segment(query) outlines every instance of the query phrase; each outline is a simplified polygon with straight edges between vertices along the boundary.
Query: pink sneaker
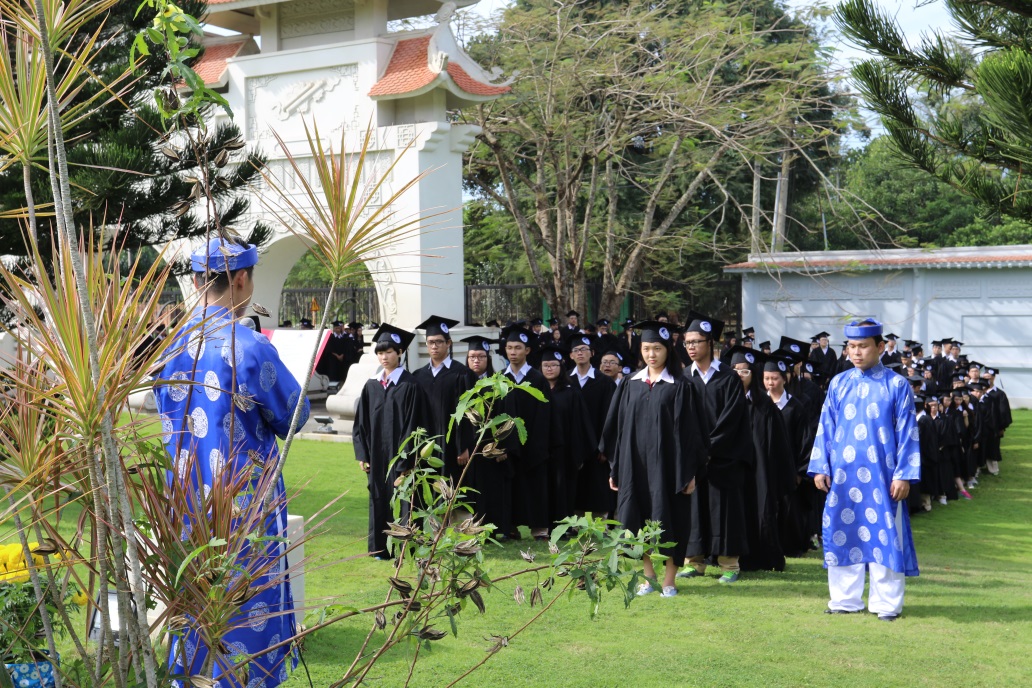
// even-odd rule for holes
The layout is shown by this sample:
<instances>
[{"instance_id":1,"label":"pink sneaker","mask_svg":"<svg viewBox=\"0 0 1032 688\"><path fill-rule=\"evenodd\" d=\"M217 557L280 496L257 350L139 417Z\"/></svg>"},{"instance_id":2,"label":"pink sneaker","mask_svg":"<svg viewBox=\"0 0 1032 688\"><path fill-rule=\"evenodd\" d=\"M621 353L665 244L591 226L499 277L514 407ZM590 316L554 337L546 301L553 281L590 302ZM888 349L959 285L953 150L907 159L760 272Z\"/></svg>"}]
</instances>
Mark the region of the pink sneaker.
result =
<instances>
[{"instance_id":1,"label":"pink sneaker","mask_svg":"<svg viewBox=\"0 0 1032 688\"><path fill-rule=\"evenodd\" d=\"M967 500L971 500L972 498L971 494L966 490L960 490L960 494Z\"/></svg>"}]
</instances>

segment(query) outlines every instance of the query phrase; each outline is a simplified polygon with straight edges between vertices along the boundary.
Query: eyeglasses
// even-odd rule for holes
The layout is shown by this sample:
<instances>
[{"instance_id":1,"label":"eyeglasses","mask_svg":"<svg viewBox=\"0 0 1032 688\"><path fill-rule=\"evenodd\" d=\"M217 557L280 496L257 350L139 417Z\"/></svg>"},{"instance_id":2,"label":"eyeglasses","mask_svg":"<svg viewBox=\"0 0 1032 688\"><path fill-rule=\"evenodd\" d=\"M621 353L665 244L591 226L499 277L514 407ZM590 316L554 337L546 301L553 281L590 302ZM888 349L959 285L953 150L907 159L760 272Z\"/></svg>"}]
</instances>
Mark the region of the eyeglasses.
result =
<instances>
[{"instance_id":1,"label":"eyeglasses","mask_svg":"<svg viewBox=\"0 0 1032 688\"><path fill-rule=\"evenodd\" d=\"M440 340L427 340L427 346L430 348L434 348L447 345L447 341L442 339Z\"/></svg>"},{"instance_id":2,"label":"eyeglasses","mask_svg":"<svg viewBox=\"0 0 1032 688\"><path fill-rule=\"evenodd\" d=\"M488 355L484 354L478 354L471 353L467 355L467 359L478 360L486 360Z\"/></svg>"},{"instance_id":3,"label":"eyeglasses","mask_svg":"<svg viewBox=\"0 0 1032 688\"><path fill-rule=\"evenodd\" d=\"M707 343L708 340L704 339L698 339L696 340L685 340L684 344L686 348L693 348L701 344Z\"/></svg>"},{"instance_id":4,"label":"eyeglasses","mask_svg":"<svg viewBox=\"0 0 1032 688\"><path fill-rule=\"evenodd\" d=\"M579 347L572 348L571 353L585 353L590 352L590 348L586 346L579 346Z\"/></svg>"},{"instance_id":5,"label":"eyeglasses","mask_svg":"<svg viewBox=\"0 0 1032 688\"><path fill-rule=\"evenodd\" d=\"M735 371L738 375L743 376L748 376L752 374L752 371L748 369L736 369Z\"/></svg>"}]
</instances>

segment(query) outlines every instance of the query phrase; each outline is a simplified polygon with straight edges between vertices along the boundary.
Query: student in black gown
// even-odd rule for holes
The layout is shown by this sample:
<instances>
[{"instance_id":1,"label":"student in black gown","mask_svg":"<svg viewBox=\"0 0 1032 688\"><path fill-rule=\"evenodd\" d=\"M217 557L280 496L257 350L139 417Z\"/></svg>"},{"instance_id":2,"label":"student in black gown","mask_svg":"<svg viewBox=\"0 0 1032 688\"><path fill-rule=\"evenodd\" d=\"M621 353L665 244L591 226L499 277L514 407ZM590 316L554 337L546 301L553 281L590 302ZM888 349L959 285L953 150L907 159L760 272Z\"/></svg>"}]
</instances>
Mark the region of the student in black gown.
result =
<instances>
[{"instance_id":1,"label":"student in black gown","mask_svg":"<svg viewBox=\"0 0 1032 688\"><path fill-rule=\"evenodd\" d=\"M526 392L517 389L508 394L502 402L502 411L511 417L523 419L528 439L520 444L518 433L512 431L500 444L505 453L503 460L511 462L513 474L512 483L512 517L508 532L513 539L520 537L517 528L522 525L529 528L536 539L547 539L550 525L548 491L551 420L548 404L551 395L548 384L543 375L532 367L527 359L530 353L531 334L519 325L514 325L503 330L502 335L509 364L503 374L516 384L527 383L540 391L546 400L540 402ZM496 523L502 533L501 524Z\"/></svg>"},{"instance_id":2,"label":"student in black gown","mask_svg":"<svg viewBox=\"0 0 1032 688\"><path fill-rule=\"evenodd\" d=\"M586 429L590 445L597 448L611 401L616 391L616 382L593 367L591 362L596 355L592 347L598 342L581 334L569 338L570 357L575 365L568 376L571 386L582 397L588 421ZM609 466L605 457L599 451L593 451L585 461L579 473L575 508L579 514L590 512L596 517L606 518L615 506L615 496L608 486ZM609 353L604 351L603 359Z\"/></svg>"},{"instance_id":3,"label":"student in black gown","mask_svg":"<svg viewBox=\"0 0 1032 688\"><path fill-rule=\"evenodd\" d=\"M430 403L432 426L428 429L432 436L437 436L437 444L442 447L444 464L440 472L455 485L468 462L474 442L474 430L471 424L465 420L453 428L449 439L448 432L450 420L461 395L473 387L476 381L475 376L465 365L453 359L451 354L452 340L449 329L458 325L458 321L433 315L416 327L424 330L430 361L427 365L415 371L412 375L422 387Z\"/></svg>"},{"instance_id":4,"label":"student in black gown","mask_svg":"<svg viewBox=\"0 0 1032 688\"><path fill-rule=\"evenodd\" d=\"M784 571L785 557L778 526L778 514L796 488L796 468L793 464L784 420L760 383L761 362L766 357L742 347L733 347L729 352L729 363L733 371L737 374L745 392L755 454L755 469L746 474L744 496L748 553L740 557L740 568L745 571L767 570Z\"/></svg>"},{"instance_id":5,"label":"student in black gown","mask_svg":"<svg viewBox=\"0 0 1032 688\"><path fill-rule=\"evenodd\" d=\"M384 323L374 335L375 349L382 371L366 382L357 405L353 433L355 455L361 469L367 473L370 500L369 513L368 552L378 559L391 559L393 554L387 550L387 537L384 532L392 518L390 502L397 484L412 467L412 460L400 460L390 465L404 441L418 428L430 429L432 421L426 395L411 373L401 367L401 358L415 337L411 333ZM408 520L407 507L403 511L402 520Z\"/></svg>"},{"instance_id":6,"label":"student in black gown","mask_svg":"<svg viewBox=\"0 0 1032 688\"><path fill-rule=\"evenodd\" d=\"M973 496L966 490L966 482L969 477L967 468L968 464L969 434L969 414L967 408L963 406L963 391L956 389L943 399L943 403L948 404L944 414L952 421L957 441L957 447L955 452L951 454L951 458L954 462L953 469L953 477L956 491L960 497L970 500Z\"/></svg>"},{"instance_id":7,"label":"student in black gown","mask_svg":"<svg viewBox=\"0 0 1032 688\"><path fill-rule=\"evenodd\" d=\"M723 325L722 321L692 313L693 320L685 332L684 342L694 363L684 374L694 387L698 401L697 409L707 455L707 462L698 472L698 488L692 496L692 532L688 547L688 565L678 576L689 578L704 575L710 556L716 557L722 572L720 582L733 585L739 578L739 557L747 552L743 490L746 473L754 468L755 454L744 392L736 374L715 360L715 343L719 338Z\"/></svg>"},{"instance_id":8,"label":"student in black gown","mask_svg":"<svg viewBox=\"0 0 1032 688\"><path fill-rule=\"evenodd\" d=\"M634 325L642 330L641 352L647 366L620 385L610 407L599 449L611 464L610 488L618 493L615 518L625 528L637 533L650 520L658 521L663 529L661 540L672 545L661 552L667 557L661 588L663 597L676 596L675 573L684 560L687 542L691 531L691 495L695 488L695 473L704 456L697 423L693 387L680 373L679 362L672 350L670 332L663 323L648 321ZM651 580L638 588L638 595L652 593L659 582L650 556L643 557L645 575Z\"/></svg>"},{"instance_id":9,"label":"student in black gown","mask_svg":"<svg viewBox=\"0 0 1032 688\"><path fill-rule=\"evenodd\" d=\"M326 376L331 382L341 382L344 378L346 367L346 359L350 350L348 338L344 331L344 323L338 319L332 322L332 331L323 349L316 367L316 372Z\"/></svg>"},{"instance_id":10,"label":"student in black gown","mask_svg":"<svg viewBox=\"0 0 1032 688\"><path fill-rule=\"evenodd\" d=\"M628 317L622 324L623 330L619 338L619 344L617 349L621 354L623 358L623 365L629 367L633 370L637 370L641 365L641 354L640 350L641 340L641 336L634 331L634 320Z\"/></svg>"},{"instance_id":11,"label":"student in black gown","mask_svg":"<svg viewBox=\"0 0 1032 688\"><path fill-rule=\"evenodd\" d=\"M618 351L610 351L603 354L598 371L605 377L611 380L615 385L619 385L623 374L623 355Z\"/></svg>"},{"instance_id":12,"label":"student in black gown","mask_svg":"<svg viewBox=\"0 0 1032 688\"><path fill-rule=\"evenodd\" d=\"M986 463L988 472L993 475L999 475L999 463L1002 459L1001 448L1002 439L1012 423L1012 414L1008 396L996 383L998 368L986 367L983 374L983 379L988 386L984 396L993 406L995 433L986 435Z\"/></svg>"},{"instance_id":13,"label":"student in black gown","mask_svg":"<svg viewBox=\"0 0 1032 688\"><path fill-rule=\"evenodd\" d=\"M936 492L934 486L938 479L937 475L939 458L938 453L938 440L934 422L928 415L926 411L926 401L923 397L915 395L916 424L918 429L921 460L921 480L919 484L919 489L911 491L908 497L908 506L911 513L932 510L931 501Z\"/></svg>"},{"instance_id":14,"label":"student in black gown","mask_svg":"<svg viewBox=\"0 0 1032 688\"><path fill-rule=\"evenodd\" d=\"M549 480L550 515L553 524L574 515L579 475L584 465L597 456L598 437L592 429L583 398L569 376L565 363L566 353L562 347L547 345L534 355L539 359L538 368L548 383L551 393L551 401L548 405L552 421L550 437Z\"/></svg>"},{"instance_id":15,"label":"student in black gown","mask_svg":"<svg viewBox=\"0 0 1032 688\"><path fill-rule=\"evenodd\" d=\"M786 493L786 499L779 514L779 529L785 554L791 557L803 556L808 550L814 536L821 532L821 524L814 517L813 503L818 497L812 478L806 477L814 439L804 403L786 390L788 367L784 360L770 360L765 363L763 371L763 386L768 396L783 418L787 434L789 450L788 462L790 467L792 486Z\"/></svg>"}]
</instances>

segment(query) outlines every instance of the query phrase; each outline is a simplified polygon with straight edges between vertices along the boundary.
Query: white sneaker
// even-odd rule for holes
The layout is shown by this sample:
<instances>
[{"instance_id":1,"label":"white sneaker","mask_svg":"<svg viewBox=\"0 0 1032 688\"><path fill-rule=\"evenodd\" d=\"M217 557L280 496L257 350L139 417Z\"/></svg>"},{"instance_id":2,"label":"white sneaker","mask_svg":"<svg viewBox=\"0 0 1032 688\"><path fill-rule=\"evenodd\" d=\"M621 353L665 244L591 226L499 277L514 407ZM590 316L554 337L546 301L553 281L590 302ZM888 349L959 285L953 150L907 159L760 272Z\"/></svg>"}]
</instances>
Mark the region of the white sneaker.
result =
<instances>
[{"instance_id":1,"label":"white sneaker","mask_svg":"<svg viewBox=\"0 0 1032 688\"><path fill-rule=\"evenodd\" d=\"M639 584L636 594L638 596L643 596L655 592L655 590L651 584L652 583L646 582Z\"/></svg>"},{"instance_id":2,"label":"white sneaker","mask_svg":"<svg viewBox=\"0 0 1032 688\"><path fill-rule=\"evenodd\" d=\"M940 504L944 506L948 504L947 499L945 496L941 496L938 500Z\"/></svg>"},{"instance_id":3,"label":"white sneaker","mask_svg":"<svg viewBox=\"0 0 1032 688\"><path fill-rule=\"evenodd\" d=\"M675 597L678 593L678 589L674 586L664 586L660 596L664 598Z\"/></svg>"}]
</instances>

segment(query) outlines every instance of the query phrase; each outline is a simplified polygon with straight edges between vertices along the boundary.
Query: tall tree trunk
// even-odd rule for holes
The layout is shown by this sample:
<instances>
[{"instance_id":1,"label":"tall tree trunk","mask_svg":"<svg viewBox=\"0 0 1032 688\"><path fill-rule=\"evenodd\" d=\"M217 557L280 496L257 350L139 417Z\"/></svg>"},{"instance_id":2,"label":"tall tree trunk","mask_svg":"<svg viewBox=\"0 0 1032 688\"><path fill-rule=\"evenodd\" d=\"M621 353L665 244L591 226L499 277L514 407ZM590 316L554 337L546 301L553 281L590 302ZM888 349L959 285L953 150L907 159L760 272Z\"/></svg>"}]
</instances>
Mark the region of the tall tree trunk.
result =
<instances>
[{"instance_id":1,"label":"tall tree trunk","mask_svg":"<svg viewBox=\"0 0 1032 688\"><path fill-rule=\"evenodd\" d=\"M754 162L753 169L753 179L751 223L749 227L750 239L750 254L758 254L760 251L761 241L760 237L762 212L761 203L762 175L762 162L761 158L757 158Z\"/></svg>"},{"instance_id":2,"label":"tall tree trunk","mask_svg":"<svg viewBox=\"0 0 1032 688\"><path fill-rule=\"evenodd\" d=\"M790 174L795 155L792 151L788 150L783 153L781 168L779 172L777 202L775 210L775 216L773 250L779 252L784 250L787 226L790 189Z\"/></svg>"}]
</instances>

